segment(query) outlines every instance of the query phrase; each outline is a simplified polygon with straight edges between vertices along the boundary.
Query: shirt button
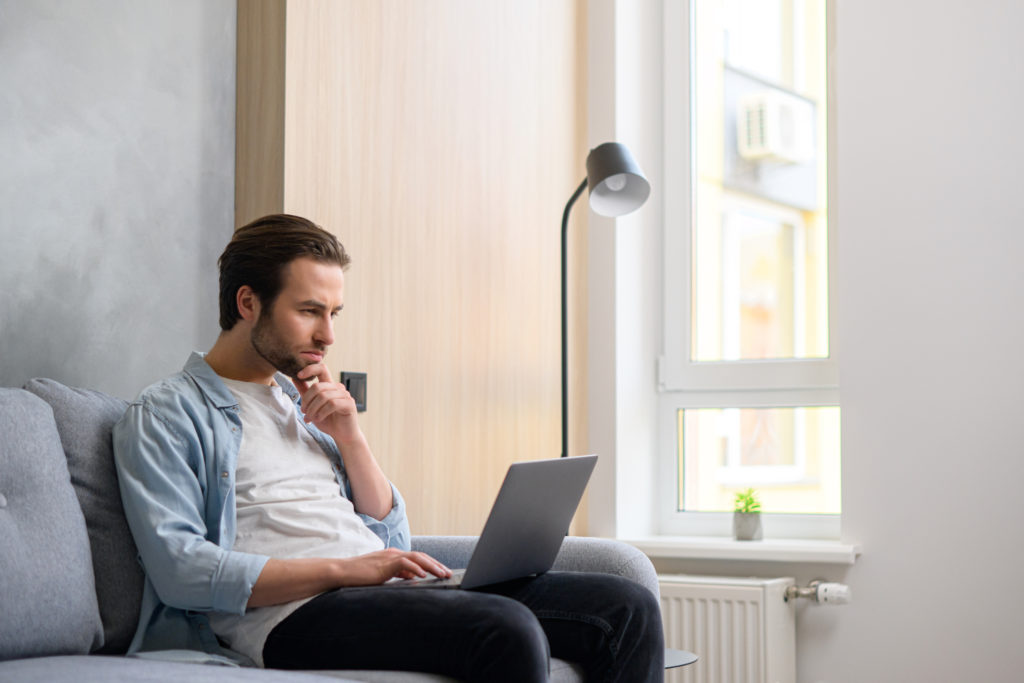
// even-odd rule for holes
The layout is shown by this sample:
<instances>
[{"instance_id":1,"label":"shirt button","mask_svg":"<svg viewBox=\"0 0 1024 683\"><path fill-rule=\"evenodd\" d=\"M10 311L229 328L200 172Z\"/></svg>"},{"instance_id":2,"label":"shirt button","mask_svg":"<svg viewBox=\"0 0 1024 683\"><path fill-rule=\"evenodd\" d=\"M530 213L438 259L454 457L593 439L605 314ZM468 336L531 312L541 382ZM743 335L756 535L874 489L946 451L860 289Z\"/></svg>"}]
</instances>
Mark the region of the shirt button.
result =
<instances>
[{"instance_id":1,"label":"shirt button","mask_svg":"<svg viewBox=\"0 0 1024 683\"><path fill-rule=\"evenodd\" d=\"M229 477L229 473L227 471L223 471L221 474L222 479L223 478L227 478Z\"/></svg>"}]
</instances>

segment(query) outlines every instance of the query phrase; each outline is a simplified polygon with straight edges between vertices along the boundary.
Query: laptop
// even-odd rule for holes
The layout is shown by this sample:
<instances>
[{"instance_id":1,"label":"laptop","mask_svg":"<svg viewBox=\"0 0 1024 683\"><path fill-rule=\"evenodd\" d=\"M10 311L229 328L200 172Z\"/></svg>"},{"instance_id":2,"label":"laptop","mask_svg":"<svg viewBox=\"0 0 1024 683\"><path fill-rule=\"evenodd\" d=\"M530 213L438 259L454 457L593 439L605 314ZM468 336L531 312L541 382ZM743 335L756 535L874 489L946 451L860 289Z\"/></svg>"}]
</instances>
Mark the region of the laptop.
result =
<instances>
[{"instance_id":1,"label":"laptop","mask_svg":"<svg viewBox=\"0 0 1024 683\"><path fill-rule=\"evenodd\" d=\"M390 581L383 585L390 587L406 586L411 587L470 589L546 572L552 567L597 460L596 454L571 457L513 463L507 473L465 570L454 570L451 578L432 577Z\"/></svg>"}]
</instances>

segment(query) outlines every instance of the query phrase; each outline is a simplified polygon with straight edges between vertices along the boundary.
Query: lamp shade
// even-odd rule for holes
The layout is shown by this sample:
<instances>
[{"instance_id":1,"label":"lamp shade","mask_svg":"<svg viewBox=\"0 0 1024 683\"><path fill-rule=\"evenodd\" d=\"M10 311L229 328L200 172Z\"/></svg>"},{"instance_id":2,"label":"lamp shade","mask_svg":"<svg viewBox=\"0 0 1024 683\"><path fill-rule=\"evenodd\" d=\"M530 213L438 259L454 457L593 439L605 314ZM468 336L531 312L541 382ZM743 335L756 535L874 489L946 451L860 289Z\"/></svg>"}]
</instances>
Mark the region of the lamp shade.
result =
<instances>
[{"instance_id":1,"label":"lamp shade","mask_svg":"<svg viewBox=\"0 0 1024 683\"><path fill-rule=\"evenodd\" d=\"M614 142L608 142L595 147L588 155L586 163L590 203L591 208L600 215L611 217L621 216L631 212L643 205L650 193L650 185L630 152L624 145Z\"/></svg>"}]
</instances>

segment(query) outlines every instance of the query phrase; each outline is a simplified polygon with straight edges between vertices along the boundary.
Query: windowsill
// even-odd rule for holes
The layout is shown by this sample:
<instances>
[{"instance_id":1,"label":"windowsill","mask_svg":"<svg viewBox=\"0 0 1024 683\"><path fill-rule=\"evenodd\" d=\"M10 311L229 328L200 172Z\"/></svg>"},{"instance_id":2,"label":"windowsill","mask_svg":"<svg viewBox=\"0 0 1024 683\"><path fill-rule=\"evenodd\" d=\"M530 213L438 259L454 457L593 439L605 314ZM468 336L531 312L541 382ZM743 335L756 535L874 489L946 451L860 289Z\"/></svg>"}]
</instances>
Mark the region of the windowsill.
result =
<instances>
[{"instance_id":1,"label":"windowsill","mask_svg":"<svg viewBox=\"0 0 1024 683\"><path fill-rule=\"evenodd\" d=\"M737 541L727 537L700 537L658 536L634 539L620 539L654 558L774 562L853 565L861 552L861 545L821 540L767 539L760 541Z\"/></svg>"}]
</instances>

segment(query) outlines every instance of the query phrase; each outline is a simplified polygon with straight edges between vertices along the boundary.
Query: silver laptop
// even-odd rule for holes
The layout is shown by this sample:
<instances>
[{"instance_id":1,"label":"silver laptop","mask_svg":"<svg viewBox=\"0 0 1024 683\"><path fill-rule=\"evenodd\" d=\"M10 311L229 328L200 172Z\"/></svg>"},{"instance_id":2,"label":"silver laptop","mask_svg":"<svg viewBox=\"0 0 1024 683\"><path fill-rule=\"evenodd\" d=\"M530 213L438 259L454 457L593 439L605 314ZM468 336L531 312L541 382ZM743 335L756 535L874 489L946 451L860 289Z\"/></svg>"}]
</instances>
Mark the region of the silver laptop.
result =
<instances>
[{"instance_id":1,"label":"silver laptop","mask_svg":"<svg viewBox=\"0 0 1024 683\"><path fill-rule=\"evenodd\" d=\"M383 584L390 587L397 586L470 589L546 572L552 567L597 460L596 454L563 458L518 462L510 466L469 562L465 570L455 570L451 578L443 579L435 577L393 581Z\"/></svg>"}]
</instances>

